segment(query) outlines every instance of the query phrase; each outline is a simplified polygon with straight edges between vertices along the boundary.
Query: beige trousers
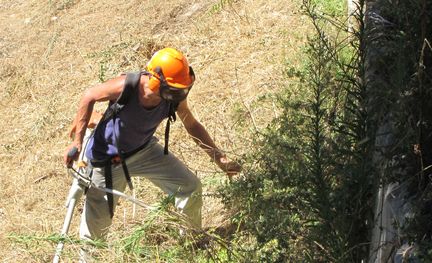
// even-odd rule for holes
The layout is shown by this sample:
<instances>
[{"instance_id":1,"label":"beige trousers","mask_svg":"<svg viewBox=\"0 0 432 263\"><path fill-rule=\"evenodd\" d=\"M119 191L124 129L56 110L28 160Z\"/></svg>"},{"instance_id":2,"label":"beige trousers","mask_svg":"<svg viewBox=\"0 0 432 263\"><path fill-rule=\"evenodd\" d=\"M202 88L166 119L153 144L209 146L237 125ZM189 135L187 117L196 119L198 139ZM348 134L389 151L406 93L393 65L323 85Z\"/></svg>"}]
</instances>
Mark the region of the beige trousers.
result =
<instances>
[{"instance_id":1,"label":"beige trousers","mask_svg":"<svg viewBox=\"0 0 432 263\"><path fill-rule=\"evenodd\" d=\"M175 197L175 205L180 212L185 214L189 218L192 225L199 228L201 227L202 190L200 180L178 159L171 153L164 155L162 146L157 143L157 139L153 138L145 148L127 159L127 167L131 176L139 176L147 179L160 188L166 193ZM112 222L109 211L106 193L94 188L90 187L87 192L80 225L80 237L83 239L104 239ZM121 164L112 166L112 175L113 189L123 192L127 184ZM92 182L99 187L105 187L104 168L93 168ZM114 207L117 202L119 197L114 194Z\"/></svg>"}]
</instances>

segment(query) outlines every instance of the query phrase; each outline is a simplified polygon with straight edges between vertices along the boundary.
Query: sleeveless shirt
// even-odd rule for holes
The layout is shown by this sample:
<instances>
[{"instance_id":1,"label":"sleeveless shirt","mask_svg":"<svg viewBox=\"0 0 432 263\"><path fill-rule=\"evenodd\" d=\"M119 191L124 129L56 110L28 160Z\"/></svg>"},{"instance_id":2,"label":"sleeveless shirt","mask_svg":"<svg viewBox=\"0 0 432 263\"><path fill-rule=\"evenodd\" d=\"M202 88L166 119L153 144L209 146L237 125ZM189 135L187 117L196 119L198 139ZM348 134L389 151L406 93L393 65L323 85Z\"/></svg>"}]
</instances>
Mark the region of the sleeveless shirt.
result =
<instances>
[{"instance_id":1,"label":"sleeveless shirt","mask_svg":"<svg viewBox=\"0 0 432 263\"><path fill-rule=\"evenodd\" d=\"M126 153L130 152L149 142L161 121L169 116L169 103L163 99L155 108L147 109L140 104L138 96L138 89L134 89L128 102L119 113L115 119L113 118L103 121L97 126L93 136L89 138L88 144L85 151L86 157L90 160L103 160L118 155L119 151L116 146L116 136L119 140L119 147L122 153Z\"/></svg>"}]
</instances>

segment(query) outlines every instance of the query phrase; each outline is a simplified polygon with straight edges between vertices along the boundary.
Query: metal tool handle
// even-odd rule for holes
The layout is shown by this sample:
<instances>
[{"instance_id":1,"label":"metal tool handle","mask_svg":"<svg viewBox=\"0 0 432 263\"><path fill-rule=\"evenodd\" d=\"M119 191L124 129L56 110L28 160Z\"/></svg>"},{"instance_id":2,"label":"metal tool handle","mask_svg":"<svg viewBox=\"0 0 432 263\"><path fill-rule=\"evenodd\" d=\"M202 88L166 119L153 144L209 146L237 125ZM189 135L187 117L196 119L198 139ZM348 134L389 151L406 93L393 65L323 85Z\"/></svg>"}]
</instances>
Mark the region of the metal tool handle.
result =
<instances>
[{"instance_id":1,"label":"metal tool handle","mask_svg":"<svg viewBox=\"0 0 432 263\"><path fill-rule=\"evenodd\" d=\"M74 210L77 202L80 198L82 196L83 190L76 179L72 185L66 202L67 211L63 225L61 233L61 238L66 237L71 223ZM60 240L56 248L55 254L53 259L53 263L58 263L60 260L60 256L64 246L64 241ZM78 147L72 147L69 151L67 155L70 159L74 157L78 151Z\"/></svg>"},{"instance_id":2,"label":"metal tool handle","mask_svg":"<svg viewBox=\"0 0 432 263\"><path fill-rule=\"evenodd\" d=\"M72 158L73 157L75 156L78 151L78 148L74 146L74 147L71 148L68 153L67 156Z\"/></svg>"}]
</instances>

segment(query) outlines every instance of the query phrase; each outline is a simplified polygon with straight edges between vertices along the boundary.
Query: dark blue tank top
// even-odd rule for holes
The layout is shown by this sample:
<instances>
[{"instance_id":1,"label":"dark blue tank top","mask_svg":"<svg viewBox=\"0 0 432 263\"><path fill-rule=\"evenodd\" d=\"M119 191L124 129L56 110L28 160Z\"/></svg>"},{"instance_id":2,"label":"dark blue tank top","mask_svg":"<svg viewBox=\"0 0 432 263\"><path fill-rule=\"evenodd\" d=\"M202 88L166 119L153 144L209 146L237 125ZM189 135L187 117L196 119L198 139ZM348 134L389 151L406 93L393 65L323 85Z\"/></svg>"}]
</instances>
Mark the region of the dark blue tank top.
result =
<instances>
[{"instance_id":1,"label":"dark blue tank top","mask_svg":"<svg viewBox=\"0 0 432 263\"><path fill-rule=\"evenodd\" d=\"M130 152L147 143L152 137L161 121L169 116L169 104L164 99L155 107L151 109L144 108L139 102L138 94L138 89L134 89L134 91L128 102L123 108L115 119L108 119L98 124L93 136L89 139L85 154L91 160L103 160L110 157L118 155L118 150L116 146L116 134L119 139L119 147L123 153Z\"/></svg>"}]
</instances>

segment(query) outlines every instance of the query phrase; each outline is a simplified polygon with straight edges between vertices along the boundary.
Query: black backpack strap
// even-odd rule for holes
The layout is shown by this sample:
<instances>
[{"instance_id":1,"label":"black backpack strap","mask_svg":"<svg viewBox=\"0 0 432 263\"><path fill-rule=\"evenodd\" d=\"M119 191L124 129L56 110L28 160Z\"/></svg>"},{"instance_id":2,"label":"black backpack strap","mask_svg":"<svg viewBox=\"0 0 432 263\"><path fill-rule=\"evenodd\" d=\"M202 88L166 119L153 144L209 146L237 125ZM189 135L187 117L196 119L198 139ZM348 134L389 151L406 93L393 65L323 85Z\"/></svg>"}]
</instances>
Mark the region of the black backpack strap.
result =
<instances>
[{"instance_id":1,"label":"black backpack strap","mask_svg":"<svg viewBox=\"0 0 432 263\"><path fill-rule=\"evenodd\" d=\"M135 72L127 73L123 90L120 95L115 102L110 102L110 103L101 120L99 123L103 123L102 122L112 118L114 119L127 103L132 96L134 92L139 86L141 75L147 73L139 71L141 72ZM93 166L98 167L104 167L105 186L109 189L113 189L112 174L112 161L113 160L109 159L102 162L98 165L93 165L93 161L90 162ZM119 137L114 133L115 138L116 136L116 144L123 169L126 179L130 189L133 189L133 185L131 181L130 175L126 165L125 158L123 158L123 154L119 146ZM107 198L109 211L111 218L114 216L114 199L112 193L107 193ZM98 128L96 127L93 132Z\"/></svg>"},{"instance_id":2,"label":"black backpack strap","mask_svg":"<svg viewBox=\"0 0 432 263\"><path fill-rule=\"evenodd\" d=\"M141 72L131 72L126 74L126 77L123 91L122 92L116 102L116 103L121 105L122 106L126 105L133 92L139 85L141 77Z\"/></svg>"},{"instance_id":3,"label":"black backpack strap","mask_svg":"<svg viewBox=\"0 0 432 263\"><path fill-rule=\"evenodd\" d=\"M133 92L138 89L140 82L142 72L134 72L130 73L127 73L124 88L121 94L116 103L120 107L116 113L117 114L127 103L132 95ZM119 142L119 138L117 136L116 141L117 145L115 146L117 147L122 166L128 185L131 190L133 189L133 185L131 179L126 163L124 154L120 148Z\"/></svg>"},{"instance_id":4,"label":"black backpack strap","mask_svg":"<svg viewBox=\"0 0 432 263\"><path fill-rule=\"evenodd\" d=\"M131 97L133 93L139 86L140 81L142 73L140 72L134 72L130 73L127 73L123 90L116 102L112 106L111 104L110 110L112 107L113 113L113 119L119 113L128 102ZM116 145L121 162L122 166L128 185L131 190L133 189L133 185L131 179L126 163L124 154L120 147L119 140L119 136L116 134L113 135L116 137Z\"/></svg>"},{"instance_id":5,"label":"black backpack strap","mask_svg":"<svg viewBox=\"0 0 432 263\"><path fill-rule=\"evenodd\" d=\"M139 87L141 76L141 72L133 72L131 73L127 73L123 90L115 103L111 103L104 115L103 120L106 120L111 118L115 119L118 114L128 102L133 95L134 91ZM132 191L133 186L129 172L126 163L124 156L119 144L119 136L115 133L114 133L116 145L121 162L124 174L129 187ZM112 190L112 180L111 161L110 159L105 167L105 175L106 187ZM107 198L110 214L112 218L114 214L113 197L111 193L107 193Z\"/></svg>"},{"instance_id":6,"label":"black backpack strap","mask_svg":"<svg viewBox=\"0 0 432 263\"><path fill-rule=\"evenodd\" d=\"M175 122L176 120L176 113L179 103L175 103L171 102L169 104L169 112L168 119L166 124L165 133L165 137L164 154L166 155L168 154L168 150L169 136L171 122Z\"/></svg>"},{"instance_id":7,"label":"black backpack strap","mask_svg":"<svg viewBox=\"0 0 432 263\"><path fill-rule=\"evenodd\" d=\"M123 90L120 95L115 102L111 102L102 119L102 121L108 120L109 119L115 117L115 115L119 113L128 102L134 91L139 85L142 73L143 72L129 72L131 73L127 73Z\"/></svg>"},{"instance_id":8,"label":"black backpack strap","mask_svg":"<svg viewBox=\"0 0 432 263\"><path fill-rule=\"evenodd\" d=\"M111 163L109 160L104 167L105 187L112 190L113 189L112 172ZM109 208L110 217L113 218L114 214L114 198L112 193L105 193L107 194L108 210Z\"/></svg>"}]
</instances>

